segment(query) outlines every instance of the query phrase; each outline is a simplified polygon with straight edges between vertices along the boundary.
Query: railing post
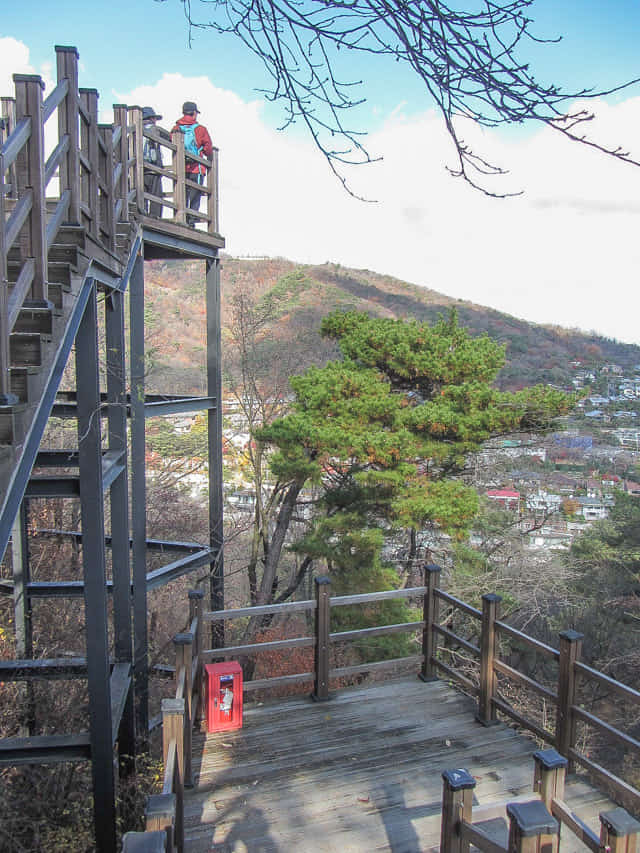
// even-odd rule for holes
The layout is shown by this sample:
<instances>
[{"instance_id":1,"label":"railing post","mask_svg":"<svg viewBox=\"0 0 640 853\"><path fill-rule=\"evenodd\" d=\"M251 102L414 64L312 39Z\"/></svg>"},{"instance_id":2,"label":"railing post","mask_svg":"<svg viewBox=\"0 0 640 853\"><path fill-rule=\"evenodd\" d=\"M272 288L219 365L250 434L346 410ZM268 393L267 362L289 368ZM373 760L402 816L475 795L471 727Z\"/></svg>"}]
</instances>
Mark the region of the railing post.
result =
<instances>
[{"instance_id":1,"label":"railing post","mask_svg":"<svg viewBox=\"0 0 640 853\"><path fill-rule=\"evenodd\" d=\"M96 240L99 240L100 233L100 212L98 202L98 178L99 174L97 121L98 115L98 93L96 89L81 88L79 91L82 104L89 117L89 121L86 130L86 135L83 141L83 152L89 164L88 185L88 197L87 202L91 216L90 231Z\"/></svg>"},{"instance_id":2,"label":"railing post","mask_svg":"<svg viewBox=\"0 0 640 853\"><path fill-rule=\"evenodd\" d=\"M439 588L441 567L435 564L425 564L424 569L424 585L426 589L423 602L423 619L424 623L422 639L422 649L423 661L419 678L425 682L437 680L437 670L435 665L437 646L437 639L434 627L439 624L439 607L440 601L435 592Z\"/></svg>"},{"instance_id":3,"label":"railing post","mask_svg":"<svg viewBox=\"0 0 640 853\"><path fill-rule=\"evenodd\" d=\"M172 135L172 141L176 148L173 154L172 170L175 176L174 193L174 202L176 209L174 214L176 222L180 224L186 224L186 182L184 135L181 131L175 131Z\"/></svg>"},{"instance_id":4,"label":"railing post","mask_svg":"<svg viewBox=\"0 0 640 853\"><path fill-rule=\"evenodd\" d=\"M564 800L565 777L568 761L554 749L547 749L534 752L533 756L535 764L533 791L538 793L547 810L551 812L551 804L553 799Z\"/></svg>"},{"instance_id":5,"label":"railing post","mask_svg":"<svg viewBox=\"0 0 640 853\"><path fill-rule=\"evenodd\" d=\"M129 112L134 130L133 143L135 163L133 168L134 180L134 186L136 190L136 202L138 211L143 215L145 211L144 196L144 145L142 109L138 106L129 107Z\"/></svg>"},{"instance_id":6,"label":"railing post","mask_svg":"<svg viewBox=\"0 0 640 853\"><path fill-rule=\"evenodd\" d=\"M120 163L121 171L115 192L114 205L116 200L121 200L119 221L127 222L129 218L128 200L129 184L129 146L127 105L113 104L114 118L114 127L120 127L120 137L115 150L115 167Z\"/></svg>"},{"instance_id":7,"label":"railing post","mask_svg":"<svg viewBox=\"0 0 640 853\"><path fill-rule=\"evenodd\" d=\"M219 213L219 193L218 184L219 164L218 160L219 156L218 148L214 148L212 154L212 164L207 174L207 187L209 191L208 200L208 232L216 234L219 233L219 223L218 219Z\"/></svg>"},{"instance_id":8,"label":"railing post","mask_svg":"<svg viewBox=\"0 0 640 853\"><path fill-rule=\"evenodd\" d=\"M80 181L79 135L78 53L75 47L56 46L57 74L58 83L67 78L69 84L67 94L64 101L58 108L58 130L59 140L69 137L69 147L60 164L60 196L67 188L70 193L68 217L69 223L80 224L80 202L81 198Z\"/></svg>"},{"instance_id":9,"label":"railing post","mask_svg":"<svg viewBox=\"0 0 640 853\"><path fill-rule=\"evenodd\" d=\"M491 593L482 596L482 613L480 673L480 684L477 720L484 725L492 725L497 722L496 713L493 703L496 682L494 664L496 639L495 622L498 617L498 610L501 596Z\"/></svg>"},{"instance_id":10,"label":"railing post","mask_svg":"<svg viewBox=\"0 0 640 853\"><path fill-rule=\"evenodd\" d=\"M102 199L101 208L101 222L106 233L108 247L115 253L116 245L115 214L115 205L114 162L113 127L109 124L98 125L99 134L104 146L104 159L101 155L99 159L104 162L104 170L103 179L106 189L105 195Z\"/></svg>"},{"instance_id":11,"label":"railing post","mask_svg":"<svg viewBox=\"0 0 640 853\"><path fill-rule=\"evenodd\" d=\"M166 833L166 849L168 853L173 853L174 847L174 836L176 812L176 798L175 794L156 794L148 797L145 809L145 830L147 833L158 832L162 832Z\"/></svg>"},{"instance_id":12,"label":"railing post","mask_svg":"<svg viewBox=\"0 0 640 853\"><path fill-rule=\"evenodd\" d=\"M16 122L16 111L15 98L9 97L0 97L0 117L3 121L4 128L0 133L0 142L4 143L8 137L14 130ZM16 198L16 185L17 181L16 174L16 166L14 162L9 170L9 175L10 189L5 189L6 197L12 198ZM4 181L4 176L6 171L3 167L0 180Z\"/></svg>"},{"instance_id":13,"label":"railing post","mask_svg":"<svg viewBox=\"0 0 640 853\"><path fill-rule=\"evenodd\" d=\"M559 841L559 823L548 811L540 800L533 800L529 802L507 804L506 809L510 823L509 832L509 840L507 850L512 853L557 853Z\"/></svg>"},{"instance_id":14,"label":"railing post","mask_svg":"<svg viewBox=\"0 0 640 853\"><path fill-rule=\"evenodd\" d=\"M476 781L466 769L447 770L442 773L443 785L441 834L440 853L463 853L463 845L460 835L460 825L462 820L471 824L472 816L473 790L476 785Z\"/></svg>"},{"instance_id":15,"label":"railing post","mask_svg":"<svg viewBox=\"0 0 640 853\"><path fill-rule=\"evenodd\" d=\"M44 176L44 167L45 163L42 109L42 95L45 85L38 75L13 75L16 94L16 118L18 122L25 117L31 117L31 133L29 141L17 159L18 194L22 195L27 190L32 191L32 208L21 234L21 246L23 259L33 258L35 264L33 281L30 293L30 300L39 304L47 304L48 251L46 241L46 210Z\"/></svg>"},{"instance_id":16,"label":"railing post","mask_svg":"<svg viewBox=\"0 0 640 853\"><path fill-rule=\"evenodd\" d=\"M617 808L609 811L600 813L601 830L600 839L601 850L608 850L612 853L636 853L640 848L640 823L630 815L622 808Z\"/></svg>"},{"instance_id":17,"label":"railing post","mask_svg":"<svg viewBox=\"0 0 640 853\"><path fill-rule=\"evenodd\" d=\"M315 630L314 669L315 676L314 683L314 690L311 698L315 701L325 701L329 699L329 690L330 606L331 581L327 576L315 578L316 590Z\"/></svg>"},{"instance_id":18,"label":"railing post","mask_svg":"<svg viewBox=\"0 0 640 853\"><path fill-rule=\"evenodd\" d=\"M193 635L189 633L176 634L173 641L176 655L176 679L180 669L183 665L185 672L184 695L185 712L184 725L184 785L191 788L193 784L192 775L192 727L193 723L192 714L192 663Z\"/></svg>"},{"instance_id":19,"label":"railing post","mask_svg":"<svg viewBox=\"0 0 640 853\"><path fill-rule=\"evenodd\" d=\"M184 846L183 794L184 784L184 733L185 703L183 699L163 699L161 708L163 721L162 727L163 735L163 762L166 770L170 742L175 739L176 745L177 783L175 792L176 802L175 836L174 843L178 850L182 853Z\"/></svg>"},{"instance_id":20,"label":"railing post","mask_svg":"<svg viewBox=\"0 0 640 853\"><path fill-rule=\"evenodd\" d=\"M570 751L574 745L575 723L572 707L575 703L576 691L576 673L574 663L580 659L583 634L570 629L560 633L558 681L558 698L556 724L556 742L555 746L558 752L569 759L569 772L572 765Z\"/></svg>"},{"instance_id":21,"label":"railing post","mask_svg":"<svg viewBox=\"0 0 640 853\"><path fill-rule=\"evenodd\" d=\"M189 599L190 615L190 625L196 620L196 629L194 637L194 645L193 654L198 660L195 676L196 697L193 711L194 717L193 721L194 725L200 723L204 713L203 690L203 683L202 679L203 669L201 656L203 649L204 626L203 622L204 600L204 591L200 590L191 590L188 595Z\"/></svg>"}]
</instances>

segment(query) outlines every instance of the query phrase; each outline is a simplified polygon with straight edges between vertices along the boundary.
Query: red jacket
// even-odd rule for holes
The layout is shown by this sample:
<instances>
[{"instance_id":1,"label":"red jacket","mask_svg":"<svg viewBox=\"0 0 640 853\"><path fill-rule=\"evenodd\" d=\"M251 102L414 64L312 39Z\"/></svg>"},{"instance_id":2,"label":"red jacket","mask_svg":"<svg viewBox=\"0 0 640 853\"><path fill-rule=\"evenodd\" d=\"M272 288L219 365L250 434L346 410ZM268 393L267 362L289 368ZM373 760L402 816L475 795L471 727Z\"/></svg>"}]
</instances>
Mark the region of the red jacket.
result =
<instances>
[{"instance_id":1,"label":"red jacket","mask_svg":"<svg viewBox=\"0 0 640 853\"><path fill-rule=\"evenodd\" d=\"M180 126L189 126L197 123L198 127L195 130L195 141L201 151L201 156L209 160L212 158L213 150L212 142L208 131L203 125L198 123L197 117L183 115L176 123L172 129L172 133L178 130ZM191 160L187 159L185 168L187 172L193 174L204 173L205 167Z\"/></svg>"}]
</instances>

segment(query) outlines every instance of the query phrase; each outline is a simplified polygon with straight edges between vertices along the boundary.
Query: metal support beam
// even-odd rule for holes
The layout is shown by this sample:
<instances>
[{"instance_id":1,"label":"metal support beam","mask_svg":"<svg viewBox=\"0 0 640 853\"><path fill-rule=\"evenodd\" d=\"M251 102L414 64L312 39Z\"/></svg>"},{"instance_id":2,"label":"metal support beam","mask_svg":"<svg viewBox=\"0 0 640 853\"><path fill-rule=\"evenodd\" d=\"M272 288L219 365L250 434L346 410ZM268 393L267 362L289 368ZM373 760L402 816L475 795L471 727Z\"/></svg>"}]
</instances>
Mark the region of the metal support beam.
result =
<instances>
[{"instance_id":1,"label":"metal support beam","mask_svg":"<svg viewBox=\"0 0 640 853\"><path fill-rule=\"evenodd\" d=\"M143 750L146 746L148 727L148 671L147 602L146 564L146 494L145 471L145 416L144 409L145 395L144 294L144 257L140 249L131 271L129 288L130 296L130 347L131 429L131 496L132 546L134 652L134 685L136 700L136 731Z\"/></svg>"},{"instance_id":2,"label":"metal support beam","mask_svg":"<svg viewBox=\"0 0 640 853\"><path fill-rule=\"evenodd\" d=\"M15 521L12 534L12 567L15 625L15 649L16 659L31 659L33 655L33 641L32 608L29 592L30 572L28 538L28 502L25 498L21 504L20 509ZM20 735L27 736L34 734L36 722L36 710L33 686L30 682L21 686L21 699L25 712L24 721L20 731Z\"/></svg>"},{"instance_id":3,"label":"metal support beam","mask_svg":"<svg viewBox=\"0 0 640 853\"><path fill-rule=\"evenodd\" d=\"M105 300L106 358L108 412L108 447L115 460L111 470L116 474L110 484L111 555L113 586L114 652L116 662L133 666L133 654L131 607L131 581L129 535L128 476L127 455L127 434L124 293L118 291L110 294ZM135 730L134 707L131 694L134 692L130 678L118 721L118 746L121 759L121 773L132 769L132 763L124 757L135 757Z\"/></svg>"},{"instance_id":4,"label":"metal support beam","mask_svg":"<svg viewBox=\"0 0 640 853\"><path fill-rule=\"evenodd\" d=\"M209 510L210 546L215 559L211 564L209 589L211 610L224 610L223 512L222 430L222 406L220 403L215 409L208 412ZM220 275L219 258L206 261L207 356L207 394L219 401L222 399ZM224 647L224 622L212 623L212 648Z\"/></svg>"},{"instance_id":5,"label":"metal support beam","mask_svg":"<svg viewBox=\"0 0 640 853\"><path fill-rule=\"evenodd\" d=\"M101 853L116 853L116 819L115 784L113 760L108 627L104 530L104 513L100 417L96 417L99 405L99 386L96 289L94 285L76 336L76 381L78 392L78 428L81 514L83 535L83 559L90 730L96 849Z\"/></svg>"}]
</instances>

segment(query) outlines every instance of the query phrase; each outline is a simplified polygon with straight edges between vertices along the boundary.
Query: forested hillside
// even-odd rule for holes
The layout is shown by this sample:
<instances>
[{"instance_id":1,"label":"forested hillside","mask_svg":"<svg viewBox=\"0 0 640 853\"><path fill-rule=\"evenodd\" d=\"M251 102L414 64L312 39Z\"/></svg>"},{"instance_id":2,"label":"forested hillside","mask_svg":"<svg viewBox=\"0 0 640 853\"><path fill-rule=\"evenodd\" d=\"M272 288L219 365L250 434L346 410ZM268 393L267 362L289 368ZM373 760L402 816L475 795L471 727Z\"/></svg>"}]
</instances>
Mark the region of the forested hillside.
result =
<instances>
[{"instance_id":1,"label":"forested hillside","mask_svg":"<svg viewBox=\"0 0 640 853\"><path fill-rule=\"evenodd\" d=\"M498 378L499 387L512 390L536 383L567 384L571 377L570 361L578 360L587 365L612 361L625 368L640 363L640 347L623 344L600 336L556 327L536 325L465 300L456 300L429 288L408 283L366 270L354 270L328 263L320 266L298 265L284 259L241 260L224 257L222 265L223 333L230 320L230 299L239 289L271 305L275 302L281 315L277 342L286 347L288 340L304 338L318 330L322 318L335 309L365 311L373 316L431 320L455 306L461 324L476 334L488 333L492 338L507 345L507 361ZM147 277L148 301L147 318L150 335L148 341L150 366L149 385L156 390L203 393L201 367L204 360L205 311L200 264L194 262L151 262L151 272ZM299 367L304 368L309 361L302 359ZM554 309L549 305L550 319Z\"/></svg>"}]
</instances>

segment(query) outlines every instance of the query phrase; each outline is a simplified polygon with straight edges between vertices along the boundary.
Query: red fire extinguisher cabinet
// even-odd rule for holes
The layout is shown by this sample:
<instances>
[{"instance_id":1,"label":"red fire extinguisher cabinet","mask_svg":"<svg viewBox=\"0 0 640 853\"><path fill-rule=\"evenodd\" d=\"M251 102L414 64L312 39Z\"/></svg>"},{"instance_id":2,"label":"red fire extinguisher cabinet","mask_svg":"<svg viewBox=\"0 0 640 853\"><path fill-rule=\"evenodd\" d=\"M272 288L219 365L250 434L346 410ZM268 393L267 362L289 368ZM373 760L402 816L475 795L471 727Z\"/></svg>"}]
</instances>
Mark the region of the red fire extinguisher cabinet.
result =
<instances>
[{"instance_id":1,"label":"red fire extinguisher cabinet","mask_svg":"<svg viewBox=\"0 0 640 853\"><path fill-rule=\"evenodd\" d=\"M240 663L233 661L205 665L205 688L207 727L207 732L215 732L241 728L243 723L243 677Z\"/></svg>"}]
</instances>

